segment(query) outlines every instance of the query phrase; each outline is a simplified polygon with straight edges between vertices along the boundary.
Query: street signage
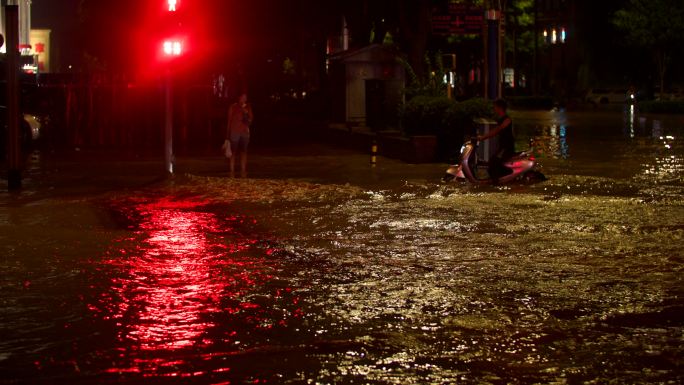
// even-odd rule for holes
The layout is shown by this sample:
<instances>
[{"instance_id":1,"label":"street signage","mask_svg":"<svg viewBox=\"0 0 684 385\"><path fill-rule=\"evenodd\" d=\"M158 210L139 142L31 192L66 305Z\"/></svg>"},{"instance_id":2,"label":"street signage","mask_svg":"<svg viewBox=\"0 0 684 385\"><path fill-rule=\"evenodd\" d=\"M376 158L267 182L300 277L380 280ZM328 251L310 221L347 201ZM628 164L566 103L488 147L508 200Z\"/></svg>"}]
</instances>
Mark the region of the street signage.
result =
<instances>
[{"instance_id":1,"label":"street signage","mask_svg":"<svg viewBox=\"0 0 684 385\"><path fill-rule=\"evenodd\" d=\"M476 6L460 4L449 4L448 7L443 7L434 9L432 22L433 34L446 36L451 35L474 34L481 34L484 23L484 9Z\"/></svg>"}]
</instances>

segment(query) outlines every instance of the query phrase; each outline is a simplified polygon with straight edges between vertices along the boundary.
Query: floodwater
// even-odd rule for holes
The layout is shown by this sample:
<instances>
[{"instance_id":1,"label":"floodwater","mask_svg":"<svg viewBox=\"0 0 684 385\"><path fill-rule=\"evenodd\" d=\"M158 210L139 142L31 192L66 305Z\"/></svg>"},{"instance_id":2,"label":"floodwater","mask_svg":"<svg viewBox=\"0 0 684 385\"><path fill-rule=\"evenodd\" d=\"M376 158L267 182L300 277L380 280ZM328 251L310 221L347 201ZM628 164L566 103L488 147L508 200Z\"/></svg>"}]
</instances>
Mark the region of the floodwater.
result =
<instances>
[{"instance_id":1,"label":"floodwater","mask_svg":"<svg viewBox=\"0 0 684 385\"><path fill-rule=\"evenodd\" d=\"M231 384L250 383L489 384L530 383L569 384L676 384L684 382L684 197L684 118L643 116L629 110L621 113L528 112L513 114L520 148L532 138L547 182L494 188L439 184L444 165L407 166L385 159L371 170L364 155L327 150L306 156L279 154L254 159L259 168L253 179L229 179L219 172L189 172L165 183L95 195L18 199L4 194L0 212L0 267L0 384Z\"/></svg>"}]
</instances>

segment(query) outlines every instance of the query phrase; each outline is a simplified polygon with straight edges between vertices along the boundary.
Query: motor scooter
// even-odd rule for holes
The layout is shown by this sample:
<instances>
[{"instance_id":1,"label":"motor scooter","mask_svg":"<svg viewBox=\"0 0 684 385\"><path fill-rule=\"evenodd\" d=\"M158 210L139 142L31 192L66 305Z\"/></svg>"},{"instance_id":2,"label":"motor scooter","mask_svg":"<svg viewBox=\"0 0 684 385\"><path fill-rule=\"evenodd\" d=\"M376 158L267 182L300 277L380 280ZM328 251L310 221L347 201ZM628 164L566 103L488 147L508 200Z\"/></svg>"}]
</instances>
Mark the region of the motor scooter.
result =
<instances>
[{"instance_id":1,"label":"motor scooter","mask_svg":"<svg viewBox=\"0 0 684 385\"><path fill-rule=\"evenodd\" d=\"M493 181L487 172L489 166L487 162L479 160L477 154L478 142L477 138L473 138L463 146L461 150L460 160L458 164L452 165L447 169L446 174L443 178L443 182L458 181L466 181L473 184L482 185L493 184ZM535 170L536 162L535 158L532 154L532 141L530 144L530 150L517 153L502 164L507 171L497 180L498 184L503 184L519 180L527 183L531 183L543 181L547 179L541 172Z\"/></svg>"}]
</instances>

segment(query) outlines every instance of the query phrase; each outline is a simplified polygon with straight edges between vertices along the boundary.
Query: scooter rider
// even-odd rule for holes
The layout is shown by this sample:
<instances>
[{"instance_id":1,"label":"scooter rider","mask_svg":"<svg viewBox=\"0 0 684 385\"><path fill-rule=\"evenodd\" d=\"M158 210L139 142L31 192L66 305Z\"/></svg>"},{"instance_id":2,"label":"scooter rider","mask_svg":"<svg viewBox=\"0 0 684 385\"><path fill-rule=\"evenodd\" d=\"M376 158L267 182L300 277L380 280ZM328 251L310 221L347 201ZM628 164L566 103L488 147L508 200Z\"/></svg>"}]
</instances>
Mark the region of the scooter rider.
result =
<instances>
[{"instance_id":1,"label":"scooter rider","mask_svg":"<svg viewBox=\"0 0 684 385\"><path fill-rule=\"evenodd\" d=\"M499 99L494 102L494 110L496 117L497 127L491 132L486 135L478 136L478 141L484 141L498 136L498 145L492 153L492 157L489 160L489 173L493 183L498 183L499 179L504 176L505 168L503 163L515 154L514 133L512 120L507 114L507 103L504 99Z\"/></svg>"}]
</instances>

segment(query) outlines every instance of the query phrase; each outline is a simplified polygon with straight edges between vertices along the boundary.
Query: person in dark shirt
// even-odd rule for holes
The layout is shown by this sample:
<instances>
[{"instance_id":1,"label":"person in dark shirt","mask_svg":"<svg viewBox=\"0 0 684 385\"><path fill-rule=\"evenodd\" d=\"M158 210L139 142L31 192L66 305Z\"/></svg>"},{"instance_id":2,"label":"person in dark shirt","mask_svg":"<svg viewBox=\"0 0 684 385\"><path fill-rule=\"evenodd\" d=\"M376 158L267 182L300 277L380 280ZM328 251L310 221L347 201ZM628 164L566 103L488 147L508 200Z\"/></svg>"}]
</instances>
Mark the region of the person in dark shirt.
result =
<instances>
[{"instance_id":1,"label":"person in dark shirt","mask_svg":"<svg viewBox=\"0 0 684 385\"><path fill-rule=\"evenodd\" d=\"M494 102L494 111L496 115L497 127L491 132L486 135L478 136L478 141L484 141L498 136L498 142L495 149L493 149L491 158L489 160L489 172L492 182L496 184L506 171L503 163L515 154L513 123L511 118L507 114L507 103L504 99L499 99Z\"/></svg>"}]
</instances>

